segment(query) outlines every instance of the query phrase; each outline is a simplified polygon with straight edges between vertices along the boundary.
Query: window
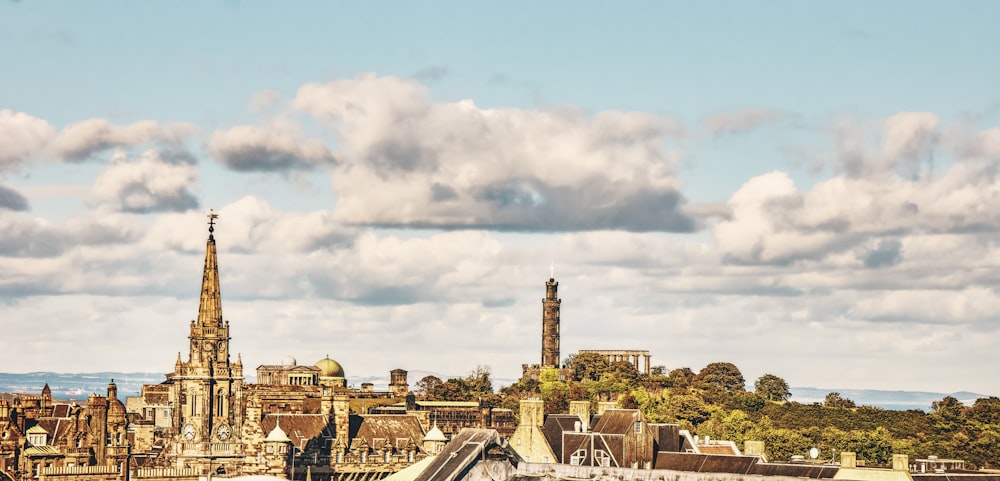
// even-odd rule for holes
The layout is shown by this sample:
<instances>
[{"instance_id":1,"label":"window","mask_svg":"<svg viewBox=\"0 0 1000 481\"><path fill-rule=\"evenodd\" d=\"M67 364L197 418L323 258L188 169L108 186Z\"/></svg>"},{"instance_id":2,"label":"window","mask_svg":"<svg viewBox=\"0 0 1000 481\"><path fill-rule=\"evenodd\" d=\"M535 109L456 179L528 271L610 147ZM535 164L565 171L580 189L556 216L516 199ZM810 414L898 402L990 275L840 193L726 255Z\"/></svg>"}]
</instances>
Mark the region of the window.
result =
<instances>
[{"instance_id":1,"label":"window","mask_svg":"<svg viewBox=\"0 0 1000 481\"><path fill-rule=\"evenodd\" d=\"M570 465L581 465L586 458L586 450L581 449L576 451L571 455L570 460Z\"/></svg>"},{"instance_id":2,"label":"window","mask_svg":"<svg viewBox=\"0 0 1000 481\"><path fill-rule=\"evenodd\" d=\"M635 421L635 425L634 430L635 428L635 434L642 434L642 422L640 421Z\"/></svg>"},{"instance_id":3,"label":"window","mask_svg":"<svg viewBox=\"0 0 1000 481\"><path fill-rule=\"evenodd\" d=\"M610 456L606 451L602 450L595 450L594 455L595 461L598 466L606 467L610 467Z\"/></svg>"}]
</instances>

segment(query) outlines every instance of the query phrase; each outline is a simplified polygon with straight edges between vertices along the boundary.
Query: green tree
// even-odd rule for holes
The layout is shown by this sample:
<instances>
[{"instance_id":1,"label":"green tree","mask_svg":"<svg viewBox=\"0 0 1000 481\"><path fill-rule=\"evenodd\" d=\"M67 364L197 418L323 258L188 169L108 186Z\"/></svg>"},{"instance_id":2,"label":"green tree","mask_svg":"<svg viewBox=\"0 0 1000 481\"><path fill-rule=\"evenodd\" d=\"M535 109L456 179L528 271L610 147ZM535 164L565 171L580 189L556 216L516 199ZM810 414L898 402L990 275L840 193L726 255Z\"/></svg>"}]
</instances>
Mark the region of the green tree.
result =
<instances>
[{"instance_id":1,"label":"green tree","mask_svg":"<svg viewBox=\"0 0 1000 481\"><path fill-rule=\"evenodd\" d=\"M670 395L665 398L665 405L667 417L674 421L688 421L692 426L696 426L709 419L711 413L707 405L699 396L688 394L681 394L679 395Z\"/></svg>"},{"instance_id":2,"label":"green tree","mask_svg":"<svg viewBox=\"0 0 1000 481\"><path fill-rule=\"evenodd\" d=\"M971 419L983 424L991 424L1000 425L1000 398L993 396L986 398L978 398L971 407L967 408L965 414L967 418Z\"/></svg>"},{"instance_id":3,"label":"green tree","mask_svg":"<svg viewBox=\"0 0 1000 481\"><path fill-rule=\"evenodd\" d=\"M745 380L741 372L734 364L727 362L716 362L708 365L700 371L696 377L702 388L708 390L720 390L727 393L731 393L745 390Z\"/></svg>"},{"instance_id":4,"label":"green tree","mask_svg":"<svg viewBox=\"0 0 1000 481\"><path fill-rule=\"evenodd\" d=\"M728 396L728 401L726 405L730 409L736 409L748 412L756 412L762 409L766 403L764 397L758 394L744 391L737 391Z\"/></svg>"},{"instance_id":5,"label":"green tree","mask_svg":"<svg viewBox=\"0 0 1000 481\"><path fill-rule=\"evenodd\" d=\"M434 390L430 398L451 401L467 401L480 400L492 405L499 405L500 398L493 392L490 367L486 366L478 366L465 377L449 379L438 385ZM434 380L429 380L432 384Z\"/></svg>"},{"instance_id":6,"label":"green tree","mask_svg":"<svg viewBox=\"0 0 1000 481\"><path fill-rule=\"evenodd\" d=\"M756 426L746 433L745 439L759 440L765 442L765 452L769 460L782 461L790 460L793 455L805 455L811 447L812 440L799 432L790 429L776 428L767 416L763 416Z\"/></svg>"},{"instance_id":7,"label":"green tree","mask_svg":"<svg viewBox=\"0 0 1000 481\"><path fill-rule=\"evenodd\" d=\"M541 371L539 375L539 390L541 397L545 404L545 414L564 413L568 410L568 401L569 387L567 383L559 379L560 375L560 370L553 368L546 368Z\"/></svg>"},{"instance_id":8,"label":"green tree","mask_svg":"<svg viewBox=\"0 0 1000 481\"><path fill-rule=\"evenodd\" d=\"M610 365L606 357L596 353L583 352L578 354L567 360L570 364L566 365L574 371L574 380L581 381L588 380L595 381L600 380L602 375L609 369Z\"/></svg>"},{"instance_id":9,"label":"green tree","mask_svg":"<svg viewBox=\"0 0 1000 481\"><path fill-rule=\"evenodd\" d=\"M443 381L438 376L428 375L416 382L415 386L417 389L417 394L425 398L434 398L437 394Z\"/></svg>"},{"instance_id":10,"label":"green tree","mask_svg":"<svg viewBox=\"0 0 1000 481\"><path fill-rule=\"evenodd\" d=\"M772 374L765 374L756 380L754 385L756 394L760 395L765 399L771 401L787 401L791 394L787 383L784 379Z\"/></svg>"},{"instance_id":11,"label":"green tree","mask_svg":"<svg viewBox=\"0 0 1000 481\"><path fill-rule=\"evenodd\" d=\"M963 411L963 405L954 396L945 396L942 400L932 402L931 407L932 413L948 421L957 421L962 417Z\"/></svg>"},{"instance_id":12,"label":"green tree","mask_svg":"<svg viewBox=\"0 0 1000 481\"><path fill-rule=\"evenodd\" d=\"M611 364L606 372L615 378L614 379L624 384L630 388L633 388L637 386L640 379L641 375L632 363L625 361L618 361Z\"/></svg>"},{"instance_id":13,"label":"green tree","mask_svg":"<svg viewBox=\"0 0 1000 481\"><path fill-rule=\"evenodd\" d=\"M868 465L889 465L892 461L892 438L889 432L883 427L879 427L872 431L851 431L847 440L847 444L843 450L856 452L858 459L864 459Z\"/></svg>"},{"instance_id":14,"label":"green tree","mask_svg":"<svg viewBox=\"0 0 1000 481\"><path fill-rule=\"evenodd\" d=\"M849 409L856 407L854 401L842 396L837 392L831 392L826 395L824 401L824 406L828 407Z\"/></svg>"},{"instance_id":15,"label":"green tree","mask_svg":"<svg viewBox=\"0 0 1000 481\"><path fill-rule=\"evenodd\" d=\"M690 368L685 367L671 370L667 377L667 387L675 389L681 389L690 387L696 375Z\"/></svg>"}]
</instances>

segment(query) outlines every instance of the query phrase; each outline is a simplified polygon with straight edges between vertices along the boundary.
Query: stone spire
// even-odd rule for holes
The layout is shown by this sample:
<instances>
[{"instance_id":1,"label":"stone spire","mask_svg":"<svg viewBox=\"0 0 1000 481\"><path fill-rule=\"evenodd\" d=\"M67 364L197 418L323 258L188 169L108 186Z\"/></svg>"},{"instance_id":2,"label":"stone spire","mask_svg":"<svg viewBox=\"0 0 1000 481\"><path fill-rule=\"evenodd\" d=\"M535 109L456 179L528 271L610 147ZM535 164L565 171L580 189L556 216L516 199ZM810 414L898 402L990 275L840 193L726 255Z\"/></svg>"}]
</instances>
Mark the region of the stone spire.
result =
<instances>
[{"instance_id":1,"label":"stone spire","mask_svg":"<svg viewBox=\"0 0 1000 481\"><path fill-rule=\"evenodd\" d=\"M197 325L203 327L222 327L221 298L218 271L216 245L214 237L214 225L218 215L213 210L208 214L209 222L209 236L207 242L200 302Z\"/></svg>"}]
</instances>

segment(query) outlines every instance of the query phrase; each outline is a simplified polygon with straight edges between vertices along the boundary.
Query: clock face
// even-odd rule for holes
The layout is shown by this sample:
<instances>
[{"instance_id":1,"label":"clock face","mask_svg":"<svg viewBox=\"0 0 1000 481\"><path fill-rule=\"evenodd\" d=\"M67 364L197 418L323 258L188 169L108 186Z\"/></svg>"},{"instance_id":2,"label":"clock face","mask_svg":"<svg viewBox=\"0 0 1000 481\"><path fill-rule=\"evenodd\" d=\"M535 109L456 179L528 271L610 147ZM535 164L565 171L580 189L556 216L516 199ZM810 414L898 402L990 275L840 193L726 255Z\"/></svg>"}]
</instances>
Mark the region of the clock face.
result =
<instances>
[{"instance_id":1,"label":"clock face","mask_svg":"<svg viewBox=\"0 0 1000 481\"><path fill-rule=\"evenodd\" d=\"M220 424L216 430L216 434L219 440L223 441L227 441L231 436L231 428L226 424Z\"/></svg>"},{"instance_id":2,"label":"clock face","mask_svg":"<svg viewBox=\"0 0 1000 481\"><path fill-rule=\"evenodd\" d=\"M183 431L183 435L186 440L190 440L194 439L195 435L195 429L193 425L189 424L188 424L184 426Z\"/></svg>"}]
</instances>

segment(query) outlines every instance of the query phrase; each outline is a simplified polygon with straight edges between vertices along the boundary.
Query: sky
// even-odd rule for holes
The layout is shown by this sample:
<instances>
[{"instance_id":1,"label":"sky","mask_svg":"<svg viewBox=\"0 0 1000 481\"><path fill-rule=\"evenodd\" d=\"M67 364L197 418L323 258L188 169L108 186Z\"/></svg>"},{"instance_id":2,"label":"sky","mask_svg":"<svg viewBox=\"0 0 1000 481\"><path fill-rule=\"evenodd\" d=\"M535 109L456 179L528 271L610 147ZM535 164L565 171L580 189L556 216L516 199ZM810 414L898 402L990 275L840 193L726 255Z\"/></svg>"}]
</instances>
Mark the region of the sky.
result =
<instances>
[{"instance_id":1,"label":"sky","mask_svg":"<svg viewBox=\"0 0 1000 481\"><path fill-rule=\"evenodd\" d=\"M733 362L749 382L768 372L795 386L1000 394L1000 243L1000 38L998 2L571 2L42 2L25 0L0 2L0 320L0 370L7 372L168 372L187 345L188 323L196 317L210 208L215 210L223 312L247 372L293 355L302 365L329 356L343 363L349 377L376 376L395 368L455 377L487 365L498 379L517 379L522 365L540 362L541 300L550 274L560 282L562 358L581 349L643 349L667 369Z\"/></svg>"}]
</instances>

